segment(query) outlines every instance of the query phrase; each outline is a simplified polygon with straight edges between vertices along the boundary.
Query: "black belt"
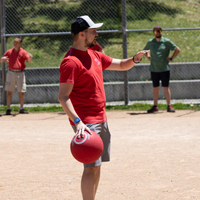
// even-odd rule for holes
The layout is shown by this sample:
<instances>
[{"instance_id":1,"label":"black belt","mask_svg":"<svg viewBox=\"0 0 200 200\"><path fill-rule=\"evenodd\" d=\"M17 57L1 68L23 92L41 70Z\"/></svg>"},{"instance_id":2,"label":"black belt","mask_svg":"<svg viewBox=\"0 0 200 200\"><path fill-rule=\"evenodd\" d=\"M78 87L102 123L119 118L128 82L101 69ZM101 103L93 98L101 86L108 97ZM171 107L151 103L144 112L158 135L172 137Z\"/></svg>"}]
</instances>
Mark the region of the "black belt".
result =
<instances>
[{"instance_id":1,"label":"black belt","mask_svg":"<svg viewBox=\"0 0 200 200\"><path fill-rule=\"evenodd\" d=\"M16 73L18 73L25 71L23 70L14 70L10 69L8 70Z\"/></svg>"}]
</instances>

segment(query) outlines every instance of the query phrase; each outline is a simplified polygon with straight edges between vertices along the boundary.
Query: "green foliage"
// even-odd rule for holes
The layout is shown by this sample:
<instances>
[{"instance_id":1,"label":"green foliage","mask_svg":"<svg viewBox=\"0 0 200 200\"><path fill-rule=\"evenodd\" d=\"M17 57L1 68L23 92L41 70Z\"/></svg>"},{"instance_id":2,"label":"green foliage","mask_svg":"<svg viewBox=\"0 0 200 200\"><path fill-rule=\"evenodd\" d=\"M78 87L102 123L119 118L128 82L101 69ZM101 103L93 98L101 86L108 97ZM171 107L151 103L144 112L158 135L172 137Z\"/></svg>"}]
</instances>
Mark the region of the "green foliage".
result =
<instances>
[{"instance_id":1,"label":"green foliage","mask_svg":"<svg viewBox=\"0 0 200 200\"><path fill-rule=\"evenodd\" d=\"M87 14L96 22L104 22L103 27L99 30L122 30L122 11L121 0L72 0L6 0L6 33L19 33L70 32L71 22L78 16ZM159 25L164 28L169 28L199 27L200 11L200 5L199 1L193 0L155 0L127 0L127 29L152 29L155 25ZM38 36L24 37L23 46L27 51L33 54L33 62L26 67L58 67L66 52L70 47L72 43L72 39L71 35L57 35L53 36L47 35L45 36ZM173 62L196 62L200 61L199 53L200 51L200 30L190 31L163 31L163 36L169 38L180 47L181 52ZM122 43L122 33L103 33L99 35L98 40L103 47L106 54L115 58L123 58ZM128 57L143 49L146 43L150 38L154 37L151 31L145 32L127 33L127 45ZM7 50L13 46L13 38L7 38ZM142 63L149 63L145 57Z\"/></svg>"}]
</instances>

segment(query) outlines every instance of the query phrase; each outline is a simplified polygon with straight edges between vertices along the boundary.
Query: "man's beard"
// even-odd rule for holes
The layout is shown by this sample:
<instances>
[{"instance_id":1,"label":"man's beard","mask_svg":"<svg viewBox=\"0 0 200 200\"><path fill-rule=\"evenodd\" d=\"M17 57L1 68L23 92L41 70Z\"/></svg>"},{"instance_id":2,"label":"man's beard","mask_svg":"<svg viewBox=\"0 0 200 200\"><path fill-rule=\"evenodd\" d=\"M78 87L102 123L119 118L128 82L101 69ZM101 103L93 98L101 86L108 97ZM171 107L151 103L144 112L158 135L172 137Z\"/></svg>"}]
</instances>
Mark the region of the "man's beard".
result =
<instances>
[{"instance_id":1,"label":"man's beard","mask_svg":"<svg viewBox=\"0 0 200 200\"><path fill-rule=\"evenodd\" d=\"M157 38L161 38L161 35L157 35L159 36L154 36Z\"/></svg>"},{"instance_id":2,"label":"man's beard","mask_svg":"<svg viewBox=\"0 0 200 200\"><path fill-rule=\"evenodd\" d=\"M87 37L85 40L85 46L89 48L93 48L91 47L95 46L95 42L96 44L95 40L92 42L88 42Z\"/></svg>"}]
</instances>

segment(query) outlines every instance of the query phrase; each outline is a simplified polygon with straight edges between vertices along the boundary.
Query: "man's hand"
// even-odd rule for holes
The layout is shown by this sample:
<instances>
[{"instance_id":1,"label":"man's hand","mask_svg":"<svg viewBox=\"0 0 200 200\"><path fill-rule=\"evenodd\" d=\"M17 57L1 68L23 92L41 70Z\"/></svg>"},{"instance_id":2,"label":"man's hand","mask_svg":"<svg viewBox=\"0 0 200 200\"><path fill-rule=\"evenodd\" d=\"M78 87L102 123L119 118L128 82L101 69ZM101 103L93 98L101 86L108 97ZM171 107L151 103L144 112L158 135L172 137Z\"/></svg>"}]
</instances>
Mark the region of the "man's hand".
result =
<instances>
[{"instance_id":1,"label":"man's hand","mask_svg":"<svg viewBox=\"0 0 200 200\"><path fill-rule=\"evenodd\" d=\"M144 50L139 52L133 57L133 61L136 63L139 63L141 60L143 56L144 55L150 52L150 50Z\"/></svg>"},{"instance_id":2,"label":"man's hand","mask_svg":"<svg viewBox=\"0 0 200 200\"><path fill-rule=\"evenodd\" d=\"M168 62L172 61L172 58L169 58L167 55L166 59Z\"/></svg>"},{"instance_id":3,"label":"man's hand","mask_svg":"<svg viewBox=\"0 0 200 200\"><path fill-rule=\"evenodd\" d=\"M33 56L29 53L27 52L29 56L28 60L27 61L29 64L32 60Z\"/></svg>"},{"instance_id":4,"label":"man's hand","mask_svg":"<svg viewBox=\"0 0 200 200\"><path fill-rule=\"evenodd\" d=\"M1 58L1 63L5 62L9 62L9 58L6 56L5 56Z\"/></svg>"},{"instance_id":5,"label":"man's hand","mask_svg":"<svg viewBox=\"0 0 200 200\"><path fill-rule=\"evenodd\" d=\"M90 134L92 134L89 128L81 121L79 121L79 122L75 124L76 128L76 133L78 136L78 138L80 138L84 137L84 131L86 131Z\"/></svg>"}]
</instances>

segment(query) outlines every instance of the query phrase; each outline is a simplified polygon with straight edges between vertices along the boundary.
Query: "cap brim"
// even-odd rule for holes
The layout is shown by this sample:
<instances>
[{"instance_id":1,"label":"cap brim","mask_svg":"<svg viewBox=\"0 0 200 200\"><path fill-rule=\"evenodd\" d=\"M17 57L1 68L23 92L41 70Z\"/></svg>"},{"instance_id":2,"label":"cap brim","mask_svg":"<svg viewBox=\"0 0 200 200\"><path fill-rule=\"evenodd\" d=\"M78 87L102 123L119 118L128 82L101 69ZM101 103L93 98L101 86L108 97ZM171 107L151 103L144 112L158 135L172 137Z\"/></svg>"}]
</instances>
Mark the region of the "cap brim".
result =
<instances>
[{"instance_id":1,"label":"cap brim","mask_svg":"<svg viewBox=\"0 0 200 200\"><path fill-rule=\"evenodd\" d=\"M88 28L96 28L96 29L100 28L103 24L104 23L97 23Z\"/></svg>"}]
</instances>

